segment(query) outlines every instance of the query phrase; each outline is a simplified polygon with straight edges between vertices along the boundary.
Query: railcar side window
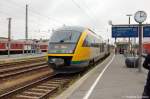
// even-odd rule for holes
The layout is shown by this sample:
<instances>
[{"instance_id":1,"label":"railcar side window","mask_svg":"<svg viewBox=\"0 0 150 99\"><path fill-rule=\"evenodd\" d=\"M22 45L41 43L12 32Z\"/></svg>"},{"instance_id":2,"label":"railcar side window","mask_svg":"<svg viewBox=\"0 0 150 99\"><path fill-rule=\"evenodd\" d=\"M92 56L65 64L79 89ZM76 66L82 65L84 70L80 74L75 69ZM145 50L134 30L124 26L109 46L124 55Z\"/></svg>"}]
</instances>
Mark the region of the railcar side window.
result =
<instances>
[{"instance_id":1,"label":"railcar side window","mask_svg":"<svg viewBox=\"0 0 150 99\"><path fill-rule=\"evenodd\" d=\"M100 43L98 39L91 35L87 35L86 39L84 41L83 46L86 47L94 47L99 48L100 47Z\"/></svg>"},{"instance_id":2,"label":"railcar side window","mask_svg":"<svg viewBox=\"0 0 150 99\"><path fill-rule=\"evenodd\" d=\"M101 42L100 47L100 52L104 52L104 47L105 47L103 42L102 44Z\"/></svg>"},{"instance_id":3,"label":"railcar side window","mask_svg":"<svg viewBox=\"0 0 150 99\"><path fill-rule=\"evenodd\" d=\"M87 35L83 43L83 47L90 47L91 46L91 42L89 36Z\"/></svg>"},{"instance_id":4,"label":"railcar side window","mask_svg":"<svg viewBox=\"0 0 150 99\"><path fill-rule=\"evenodd\" d=\"M90 38L91 36L91 47L95 47L95 39L91 34Z\"/></svg>"},{"instance_id":5,"label":"railcar side window","mask_svg":"<svg viewBox=\"0 0 150 99\"><path fill-rule=\"evenodd\" d=\"M9 45L10 44L6 43L6 47L8 50Z\"/></svg>"}]
</instances>

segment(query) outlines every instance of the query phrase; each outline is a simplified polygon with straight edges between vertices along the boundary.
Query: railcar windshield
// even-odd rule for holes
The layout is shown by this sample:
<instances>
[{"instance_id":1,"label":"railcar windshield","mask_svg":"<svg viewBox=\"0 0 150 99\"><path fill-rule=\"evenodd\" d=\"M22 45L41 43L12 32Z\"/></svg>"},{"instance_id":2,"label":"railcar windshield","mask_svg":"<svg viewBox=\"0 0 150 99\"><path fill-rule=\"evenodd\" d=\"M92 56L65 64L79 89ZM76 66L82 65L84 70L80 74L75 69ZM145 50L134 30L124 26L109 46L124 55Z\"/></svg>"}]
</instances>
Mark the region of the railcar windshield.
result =
<instances>
[{"instance_id":1,"label":"railcar windshield","mask_svg":"<svg viewBox=\"0 0 150 99\"><path fill-rule=\"evenodd\" d=\"M81 32L72 30L59 30L61 31L57 31L53 32L53 34L50 39L50 43L77 43L78 40L81 34Z\"/></svg>"}]
</instances>

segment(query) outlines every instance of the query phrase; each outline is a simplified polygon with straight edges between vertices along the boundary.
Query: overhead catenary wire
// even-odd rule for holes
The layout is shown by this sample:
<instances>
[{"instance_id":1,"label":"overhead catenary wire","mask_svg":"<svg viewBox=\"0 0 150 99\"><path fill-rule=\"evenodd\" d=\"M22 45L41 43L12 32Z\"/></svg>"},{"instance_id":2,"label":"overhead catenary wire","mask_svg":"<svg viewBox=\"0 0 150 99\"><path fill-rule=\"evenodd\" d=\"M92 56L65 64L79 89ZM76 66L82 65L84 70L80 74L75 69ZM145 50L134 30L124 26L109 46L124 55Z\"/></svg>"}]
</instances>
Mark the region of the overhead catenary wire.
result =
<instances>
[{"instance_id":1,"label":"overhead catenary wire","mask_svg":"<svg viewBox=\"0 0 150 99\"><path fill-rule=\"evenodd\" d=\"M77 6L75 7L78 7L81 11L82 9L82 13L83 12L91 19L92 19L90 15L89 17L89 14L79 5L76 1L72 0L73 4Z\"/></svg>"},{"instance_id":2,"label":"overhead catenary wire","mask_svg":"<svg viewBox=\"0 0 150 99\"><path fill-rule=\"evenodd\" d=\"M86 0L82 0L82 1L84 4L84 6L87 10L86 11L92 14L89 15L93 15L92 16L95 20L94 19L94 23L98 23L97 19L98 21L98 17L94 15L94 14L91 10L91 8L90 10L86 2L83 2ZM96 29L93 31L98 31L96 30L100 31L102 30ZM103 31L105 32L104 29ZM108 33L108 30L107 31Z\"/></svg>"},{"instance_id":3,"label":"overhead catenary wire","mask_svg":"<svg viewBox=\"0 0 150 99\"><path fill-rule=\"evenodd\" d=\"M59 20L49 16L44 15L39 12L35 11L35 10L30 8L29 11L30 12L39 16L46 18L46 19L54 21L61 24L65 24ZM5 1L8 3L13 4L11 5L15 5L15 7L18 7L24 9L25 7L26 6L22 6L14 1L10 0L9 2Z\"/></svg>"},{"instance_id":4,"label":"overhead catenary wire","mask_svg":"<svg viewBox=\"0 0 150 99\"><path fill-rule=\"evenodd\" d=\"M86 2L82 2L84 3L84 6L87 10L87 12L91 13L93 18L97 19L96 15L95 17L94 14L91 10L91 8L90 10Z\"/></svg>"},{"instance_id":5,"label":"overhead catenary wire","mask_svg":"<svg viewBox=\"0 0 150 99\"><path fill-rule=\"evenodd\" d=\"M83 12L88 16L90 20L94 21L94 23L96 23L95 19L92 18L94 17L92 17L88 14L86 10L85 10L74 0L71 1L75 4L73 5L77 5L75 6L78 7L81 11L82 9L82 13Z\"/></svg>"},{"instance_id":6,"label":"overhead catenary wire","mask_svg":"<svg viewBox=\"0 0 150 99\"><path fill-rule=\"evenodd\" d=\"M37 18L37 21L32 19L33 18L28 19L32 22L28 24L30 24L31 28L33 28L32 25L34 25L39 26L37 25L43 26L47 24L37 22L39 21ZM10 15L2 11L0 11L0 14L7 15L5 16L10 16ZM1 17L0 19L0 23L2 19L4 23L5 20L6 21L7 18L5 17ZM16 18L18 19L13 18L16 20L24 22L24 20L20 19ZM8 29L3 25L1 25L0 28L4 29L4 28ZM54 23L53 25L55 25Z\"/></svg>"},{"instance_id":7,"label":"overhead catenary wire","mask_svg":"<svg viewBox=\"0 0 150 99\"><path fill-rule=\"evenodd\" d=\"M40 26L44 26L44 23L47 22L46 20L50 20L49 21L49 22L45 24L47 24L51 23L50 27L51 25L52 27L55 26L59 26L55 24L58 23L62 25L65 23L61 22L58 20L54 18L41 14L41 13L30 8L29 13L30 11L30 14L36 15L33 19L33 17L30 17L29 20L33 22L30 22L29 23L32 28L34 28L33 25L34 24L35 25L36 23L37 27L39 25ZM5 10L6 8L21 8L23 11L25 8L25 6L20 5L14 1L10 0L10 2L7 2L6 7L5 5ZM2 12L3 12L2 14L6 16L11 16L11 14L4 13L7 12L6 10L4 11L6 12L1 11ZM15 19L15 16L14 19L17 20L24 22L22 21L24 21L24 16L22 19L20 16L19 20L18 18ZM44 20L46 21L45 22L41 21L41 20L40 18L41 23L40 21L39 23L39 18L37 19L37 16L41 17L42 17L42 20ZM39 27L40 28L36 29L37 30L43 29ZM14 7L12 6L11 5L12 5L16 5ZM35 18L36 19L38 20L36 22ZM12 4L10 5L7 4L9 3L10 4ZM48 27L47 29L49 30ZM32 23L32 27L31 25ZM33 30L35 31L35 29ZM51 22L52 21L54 22Z\"/></svg>"}]
</instances>

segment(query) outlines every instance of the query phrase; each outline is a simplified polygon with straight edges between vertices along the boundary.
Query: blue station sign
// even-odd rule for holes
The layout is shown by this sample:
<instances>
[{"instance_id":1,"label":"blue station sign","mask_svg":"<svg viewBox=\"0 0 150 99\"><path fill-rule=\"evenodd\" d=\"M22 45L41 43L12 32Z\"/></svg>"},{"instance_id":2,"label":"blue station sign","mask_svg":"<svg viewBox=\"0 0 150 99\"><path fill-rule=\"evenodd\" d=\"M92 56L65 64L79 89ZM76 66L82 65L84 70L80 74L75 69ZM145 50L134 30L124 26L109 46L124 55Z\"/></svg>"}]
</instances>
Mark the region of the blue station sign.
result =
<instances>
[{"instance_id":1,"label":"blue station sign","mask_svg":"<svg viewBox=\"0 0 150 99\"><path fill-rule=\"evenodd\" d=\"M113 25L112 28L112 37L114 38L118 38L133 37L138 37L138 25L129 25L131 26L127 25ZM150 37L150 25L144 25L143 28L143 37Z\"/></svg>"},{"instance_id":2,"label":"blue station sign","mask_svg":"<svg viewBox=\"0 0 150 99\"><path fill-rule=\"evenodd\" d=\"M113 38L118 37L138 37L138 27L132 26L113 26L112 29L112 37L115 37Z\"/></svg>"},{"instance_id":3,"label":"blue station sign","mask_svg":"<svg viewBox=\"0 0 150 99\"><path fill-rule=\"evenodd\" d=\"M143 29L143 37L150 37L150 26L144 26Z\"/></svg>"}]
</instances>

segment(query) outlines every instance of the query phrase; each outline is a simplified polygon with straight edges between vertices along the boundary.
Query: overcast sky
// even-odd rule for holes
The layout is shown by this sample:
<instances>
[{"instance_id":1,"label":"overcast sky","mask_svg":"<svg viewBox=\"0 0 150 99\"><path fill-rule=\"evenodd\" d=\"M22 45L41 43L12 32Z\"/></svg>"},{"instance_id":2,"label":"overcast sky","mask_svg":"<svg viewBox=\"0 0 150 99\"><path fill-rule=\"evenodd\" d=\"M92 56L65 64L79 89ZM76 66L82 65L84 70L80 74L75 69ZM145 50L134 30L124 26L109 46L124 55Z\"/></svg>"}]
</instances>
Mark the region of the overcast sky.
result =
<instances>
[{"instance_id":1,"label":"overcast sky","mask_svg":"<svg viewBox=\"0 0 150 99\"><path fill-rule=\"evenodd\" d=\"M112 20L113 24L127 24L128 22L128 18L125 14L132 14L134 15L135 12L139 10L144 10L148 15L148 17L146 23L150 23L150 0L0 0L0 37L7 37L8 26L8 22L7 18L12 16L12 38L17 39L24 39L25 37L25 4L29 4L29 38L49 38L52 28L56 29L58 27L62 26L63 24L68 25L77 25L91 28L92 29L98 34L104 37L105 38L111 38L111 30L109 25L108 24L108 20ZM131 23L135 23L134 19L132 16L131 21Z\"/></svg>"}]
</instances>

